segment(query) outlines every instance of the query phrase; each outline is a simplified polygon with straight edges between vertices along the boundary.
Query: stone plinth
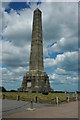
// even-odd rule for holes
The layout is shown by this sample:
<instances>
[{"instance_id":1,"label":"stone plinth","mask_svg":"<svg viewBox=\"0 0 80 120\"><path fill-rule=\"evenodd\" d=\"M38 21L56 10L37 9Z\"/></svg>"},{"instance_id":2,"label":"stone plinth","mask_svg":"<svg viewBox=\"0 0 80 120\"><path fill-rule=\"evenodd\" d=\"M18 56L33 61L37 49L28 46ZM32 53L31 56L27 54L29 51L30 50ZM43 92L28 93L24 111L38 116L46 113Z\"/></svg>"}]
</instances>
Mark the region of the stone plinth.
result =
<instances>
[{"instance_id":1,"label":"stone plinth","mask_svg":"<svg viewBox=\"0 0 80 120\"><path fill-rule=\"evenodd\" d=\"M38 71L37 71L33 70L35 71L31 70L33 71L28 71L24 77L23 79L22 86L20 90L22 91L26 91L29 92L27 91L36 92L46 92L50 91L49 77L47 76L46 72Z\"/></svg>"}]
</instances>

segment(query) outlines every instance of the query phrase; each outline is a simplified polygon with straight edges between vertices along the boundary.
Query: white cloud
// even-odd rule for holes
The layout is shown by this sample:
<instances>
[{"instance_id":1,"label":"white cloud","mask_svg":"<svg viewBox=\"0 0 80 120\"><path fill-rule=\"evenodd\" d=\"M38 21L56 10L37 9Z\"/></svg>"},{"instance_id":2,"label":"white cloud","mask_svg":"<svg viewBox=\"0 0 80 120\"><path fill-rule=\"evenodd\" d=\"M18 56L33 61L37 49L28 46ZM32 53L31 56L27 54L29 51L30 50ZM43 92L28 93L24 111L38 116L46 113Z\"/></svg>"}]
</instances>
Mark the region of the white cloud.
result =
<instances>
[{"instance_id":1,"label":"white cloud","mask_svg":"<svg viewBox=\"0 0 80 120\"><path fill-rule=\"evenodd\" d=\"M66 74L65 73L67 72L65 70L58 68L56 69L56 73Z\"/></svg>"},{"instance_id":2,"label":"white cloud","mask_svg":"<svg viewBox=\"0 0 80 120\"><path fill-rule=\"evenodd\" d=\"M76 71L75 75L73 74L69 74L71 73L67 71L66 70L64 75L61 68L61 72L59 69L59 73L55 71L53 72L54 73L49 76L50 78L50 83L52 83L57 85L58 84L63 84L68 85L66 84L71 85L77 84L77 88L78 86L78 75ZM63 71L64 71L64 70L63 69Z\"/></svg>"},{"instance_id":3,"label":"white cloud","mask_svg":"<svg viewBox=\"0 0 80 120\"><path fill-rule=\"evenodd\" d=\"M29 63L30 48L30 45L27 45L27 42L26 44L23 48L14 46L13 44L7 41L3 41L3 43L2 47L3 51L2 50L3 54L3 58L2 56L3 64L5 64L10 67L24 66L26 65L26 67Z\"/></svg>"},{"instance_id":4,"label":"white cloud","mask_svg":"<svg viewBox=\"0 0 80 120\"><path fill-rule=\"evenodd\" d=\"M0 64L2 64L2 41L0 39Z\"/></svg>"},{"instance_id":5,"label":"white cloud","mask_svg":"<svg viewBox=\"0 0 80 120\"><path fill-rule=\"evenodd\" d=\"M57 55L56 60L56 64L57 64L62 68L68 71L76 71L74 70L78 71L78 52L65 52L65 53L61 55Z\"/></svg>"},{"instance_id":6,"label":"white cloud","mask_svg":"<svg viewBox=\"0 0 80 120\"><path fill-rule=\"evenodd\" d=\"M0 86L2 86L2 68L0 66Z\"/></svg>"},{"instance_id":7,"label":"white cloud","mask_svg":"<svg viewBox=\"0 0 80 120\"><path fill-rule=\"evenodd\" d=\"M57 51L76 51L74 50L78 49L78 11L77 13L78 9L78 5L75 3L43 3L41 7L41 9L43 12L43 30L44 40L47 45L50 45L56 42L58 42L50 48L51 53L52 52ZM76 19L74 22L73 19ZM48 11L47 9L48 7ZM67 19L66 17L67 15ZM63 45L62 43L63 41Z\"/></svg>"},{"instance_id":8,"label":"white cloud","mask_svg":"<svg viewBox=\"0 0 80 120\"><path fill-rule=\"evenodd\" d=\"M57 55L56 59L50 58L46 58L44 62L46 68L47 67L54 67L56 65L58 68L63 69L69 71L78 71L78 52L64 52L64 54L61 54Z\"/></svg>"},{"instance_id":9,"label":"white cloud","mask_svg":"<svg viewBox=\"0 0 80 120\"><path fill-rule=\"evenodd\" d=\"M78 41L77 37L78 31L78 17L77 10L78 12L78 7L76 3L52 3L48 2L50 3L43 3L38 7L40 8L42 12L43 31L43 35L44 55L44 60L45 68L47 67L54 68L56 65L56 70L51 72L55 72L54 73L50 75L50 79L52 79L57 82L55 84L62 83L60 84L67 83L67 81L71 81L70 84L74 81L78 80L77 79L77 75L73 73L76 72L78 67L78 54L76 50L77 50L78 46ZM25 9L18 11L16 11L12 9L10 13L5 12L3 7L3 42L2 47L3 57L3 64L8 66L10 69L10 70L7 68L3 69L3 81L4 83L9 81L11 82L15 81L19 80L18 81L22 80L25 73L29 68L29 63L30 49L32 26L33 10L37 7L36 4L31 4L31 9L29 9L25 8ZM56 51L60 52L61 51L65 53L58 55L54 60L50 55ZM70 74L71 71L73 71L74 72ZM51 47L47 47L50 46L51 44ZM8 5L3 5L6 6Z\"/></svg>"},{"instance_id":10,"label":"white cloud","mask_svg":"<svg viewBox=\"0 0 80 120\"><path fill-rule=\"evenodd\" d=\"M54 67L52 66L56 65L56 61L54 59L50 58L46 58L44 61L44 66L47 67Z\"/></svg>"},{"instance_id":11,"label":"white cloud","mask_svg":"<svg viewBox=\"0 0 80 120\"><path fill-rule=\"evenodd\" d=\"M31 36L32 22L32 13L31 9L24 9L20 11L18 11L18 14L15 10L11 10L10 14L6 13L8 12L3 12L3 26L4 30L3 28L3 33L4 39L8 40L13 42L13 44L19 46L19 45L22 46L26 43L26 41L30 43Z\"/></svg>"},{"instance_id":12,"label":"white cloud","mask_svg":"<svg viewBox=\"0 0 80 120\"><path fill-rule=\"evenodd\" d=\"M7 68L1 68L2 72L2 73L6 74L10 72L9 71Z\"/></svg>"},{"instance_id":13,"label":"white cloud","mask_svg":"<svg viewBox=\"0 0 80 120\"><path fill-rule=\"evenodd\" d=\"M22 81L23 79L24 74L25 74L28 69L29 68L19 67L15 68L17 69L4 68L2 68L2 80L3 84L6 82L11 82L14 81L12 82L17 81Z\"/></svg>"},{"instance_id":14,"label":"white cloud","mask_svg":"<svg viewBox=\"0 0 80 120\"><path fill-rule=\"evenodd\" d=\"M56 74L54 72L51 76L50 74L50 79L51 79L55 80L56 78Z\"/></svg>"},{"instance_id":15,"label":"white cloud","mask_svg":"<svg viewBox=\"0 0 80 120\"><path fill-rule=\"evenodd\" d=\"M73 51L78 50L78 37L76 38L74 38L70 40L68 38L68 40L64 38L62 38L58 41L56 42L58 43L56 43L49 49L51 53L57 51L57 52L62 51Z\"/></svg>"},{"instance_id":16,"label":"white cloud","mask_svg":"<svg viewBox=\"0 0 80 120\"><path fill-rule=\"evenodd\" d=\"M72 41L72 44L69 45L75 44L77 42L78 26L78 15L77 13L78 7L76 3L42 3L40 6L40 8L43 13L43 35L44 41L47 45L51 44L51 39L52 41L52 43L59 40L63 37L66 41L66 42L70 41L68 42ZM25 41L31 41L32 22L32 11L37 7L36 4L31 4L31 9L24 9L20 11L18 11L19 14L14 10L9 14L5 12L3 12L3 25L5 26L7 25L6 29L5 27L3 33L3 34L5 38L11 41L14 41L12 42L16 44L14 45L20 45L25 44ZM53 15L52 12L52 11L55 11ZM67 47L69 43L67 43L66 45ZM72 20L75 19L75 21ZM71 46L69 47L73 48ZM67 48L66 46L65 50ZM66 18L67 15L67 20ZM48 11L47 9L48 7ZM56 12L55 10L56 8ZM13 21L12 19L13 17ZM77 47L76 45L75 47ZM19 41L21 42L18 42Z\"/></svg>"},{"instance_id":17,"label":"white cloud","mask_svg":"<svg viewBox=\"0 0 80 120\"><path fill-rule=\"evenodd\" d=\"M24 71L22 70L26 71L26 69L22 67L19 67L15 69L15 72L19 73Z\"/></svg>"}]
</instances>

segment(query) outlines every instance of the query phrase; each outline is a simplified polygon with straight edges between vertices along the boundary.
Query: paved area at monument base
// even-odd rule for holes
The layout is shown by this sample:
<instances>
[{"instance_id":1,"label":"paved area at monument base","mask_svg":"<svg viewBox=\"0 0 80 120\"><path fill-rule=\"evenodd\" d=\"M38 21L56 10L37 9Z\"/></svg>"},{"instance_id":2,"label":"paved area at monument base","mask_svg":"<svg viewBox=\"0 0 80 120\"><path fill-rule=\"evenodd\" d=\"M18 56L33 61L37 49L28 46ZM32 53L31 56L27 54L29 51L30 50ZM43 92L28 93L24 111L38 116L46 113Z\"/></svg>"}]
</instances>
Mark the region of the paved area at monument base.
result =
<instances>
[{"instance_id":1,"label":"paved area at monument base","mask_svg":"<svg viewBox=\"0 0 80 120\"><path fill-rule=\"evenodd\" d=\"M5 118L78 118L78 102L71 102L69 103L61 104L57 106L57 105L42 104L34 104L34 108L36 108L36 110L32 111L27 111L28 106L29 108L29 103L26 103L25 107L21 108L17 110L13 110L11 114L10 112L8 115L8 111L6 116L4 115ZM22 104L24 105L23 102Z\"/></svg>"}]
</instances>

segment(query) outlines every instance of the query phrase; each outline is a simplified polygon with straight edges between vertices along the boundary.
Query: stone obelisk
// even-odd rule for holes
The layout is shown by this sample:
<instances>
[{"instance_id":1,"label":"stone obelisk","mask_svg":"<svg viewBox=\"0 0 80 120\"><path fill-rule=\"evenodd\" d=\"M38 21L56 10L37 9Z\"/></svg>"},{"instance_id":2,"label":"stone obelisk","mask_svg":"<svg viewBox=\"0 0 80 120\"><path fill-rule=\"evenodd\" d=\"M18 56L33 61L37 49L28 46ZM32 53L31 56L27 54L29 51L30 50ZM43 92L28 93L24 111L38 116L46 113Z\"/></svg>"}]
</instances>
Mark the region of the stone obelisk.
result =
<instances>
[{"instance_id":1,"label":"stone obelisk","mask_svg":"<svg viewBox=\"0 0 80 120\"><path fill-rule=\"evenodd\" d=\"M49 82L49 78L46 73L45 71L44 73L43 57L43 44L42 29L42 13L38 8L34 11L33 20L32 35L31 50L30 54L30 58L29 71L28 70L23 78L22 87L18 89L20 90L18 91L25 91L30 92L28 91L35 92L49 92L51 90Z\"/></svg>"},{"instance_id":2,"label":"stone obelisk","mask_svg":"<svg viewBox=\"0 0 80 120\"><path fill-rule=\"evenodd\" d=\"M32 37L31 49L30 60L30 70L39 70L43 71L44 67L43 69L43 49L42 34L42 13L41 12L38 8L34 11L33 22Z\"/></svg>"}]
</instances>

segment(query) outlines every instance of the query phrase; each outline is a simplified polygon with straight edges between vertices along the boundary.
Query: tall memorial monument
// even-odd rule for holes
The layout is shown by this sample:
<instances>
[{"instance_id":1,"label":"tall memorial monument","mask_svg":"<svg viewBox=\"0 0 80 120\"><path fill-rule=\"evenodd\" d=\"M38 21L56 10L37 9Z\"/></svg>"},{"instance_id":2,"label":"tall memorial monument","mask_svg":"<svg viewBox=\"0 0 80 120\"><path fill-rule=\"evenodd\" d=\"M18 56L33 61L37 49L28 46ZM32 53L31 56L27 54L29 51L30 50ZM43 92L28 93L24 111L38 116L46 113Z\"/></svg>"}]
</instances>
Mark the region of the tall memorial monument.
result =
<instances>
[{"instance_id":1,"label":"tall memorial monument","mask_svg":"<svg viewBox=\"0 0 80 120\"><path fill-rule=\"evenodd\" d=\"M49 82L49 78L47 74L46 73L45 71L44 73L43 55L43 44L42 29L42 12L37 8L34 12L33 18L33 22L32 35L31 49L30 56L29 71L27 71L23 78L23 80L21 88L19 88L19 91L36 92L49 92L51 90Z\"/></svg>"}]
</instances>

